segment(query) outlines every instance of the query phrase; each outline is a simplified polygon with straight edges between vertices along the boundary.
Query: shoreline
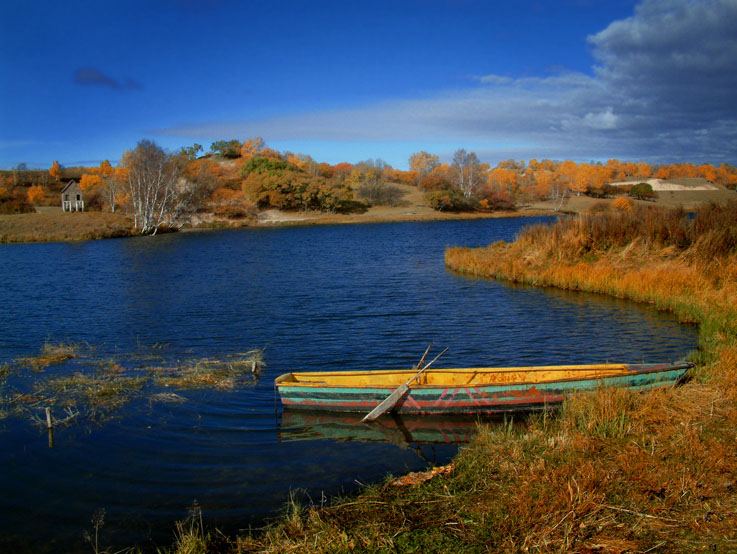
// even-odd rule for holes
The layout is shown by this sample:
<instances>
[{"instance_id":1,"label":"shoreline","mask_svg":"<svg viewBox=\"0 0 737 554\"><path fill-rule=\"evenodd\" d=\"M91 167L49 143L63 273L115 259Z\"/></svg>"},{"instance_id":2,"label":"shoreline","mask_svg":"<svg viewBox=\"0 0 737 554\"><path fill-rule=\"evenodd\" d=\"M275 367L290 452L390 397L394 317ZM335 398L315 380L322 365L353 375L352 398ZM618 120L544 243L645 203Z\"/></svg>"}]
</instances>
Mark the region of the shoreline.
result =
<instances>
[{"instance_id":1,"label":"shoreline","mask_svg":"<svg viewBox=\"0 0 737 554\"><path fill-rule=\"evenodd\" d=\"M141 236L132 231L132 219L125 214L102 212L84 212L64 214L60 212L11 215L0 215L0 244L18 244L60 242L72 242ZM162 235L171 232L190 232L249 228L253 229L331 225L344 225L405 222L425 222L520 217L552 216L557 214L543 210L525 208L516 211L484 213L448 213L442 212L420 213L336 214L293 212L281 212L273 209L262 212L256 220L243 221L237 220L222 221L185 227L177 231L158 231Z\"/></svg>"},{"instance_id":2,"label":"shoreline","mask_svg":"<svg viewBox=\"0 0 737 554\"><path fill-rule=\"evenodd\" d=\"M590 253L575 251L561 258L555 254L555 240L542 230L525 234L512 243L498 243L484 248L453 248L446 251L446 267L467 275L546 287L594 292L654 305L659 310L674 312L681 321L699 324L699 350L692 355L697 365L688 384L641 393L612 388L570 397L555 416L532 416L525 428L479 426L477 438L454 458L451 471L418 485L399 487L390 479L326 507L290 505L280 521L257 534L234 539L228 552L341 551L413 551L436 552L468 551L615 552L661 552L690 553L698 550L731 551L737 548L737 456L732 445L737 427L737 273L729 269L737 259L734 248L712 258L699 239L682 253L669 246L643 245L643 238L615 248L604 246ZM210 552L210 534L199 534L204 552ZM550 257L543 254L545 240L552 244Z\"/></svg>"},{"instance_id":3,"label":"shoreline","mask_svg":"<svg viewBox=\"0 0 737 554\"><path fill-rule=\"evenodd\" d=\"M211 213L195 214L191 223L181 228L182 232L245 228L277 228L281 227L406 222L428 222L506 218L547 217L598 212L612 210L613 198L600 199L583 196L570 196L561 210L555 211L552 202L544 201L523 205L515 210L484 212L443 212L432 209L417 190L412 193L406 203L395 207L376 206L361 213L335 214L316 212L289 212L273 209L265 210L250 218L238 219L215 219ZM132 230L133 224L131 216L122 213L88 212L62 213L59 207L43 207L34 214L0 215L0 244L43 242L65 242L139 236ZM737 198L736 192L727 190L711 191L690 190L679 192L664 192L654 201L631 200L634 206L642 205L681 209L692 211L710 203L724 204ZM160 230L158 234L164 234L164 230Z\"/></svg>"}]
</instances>

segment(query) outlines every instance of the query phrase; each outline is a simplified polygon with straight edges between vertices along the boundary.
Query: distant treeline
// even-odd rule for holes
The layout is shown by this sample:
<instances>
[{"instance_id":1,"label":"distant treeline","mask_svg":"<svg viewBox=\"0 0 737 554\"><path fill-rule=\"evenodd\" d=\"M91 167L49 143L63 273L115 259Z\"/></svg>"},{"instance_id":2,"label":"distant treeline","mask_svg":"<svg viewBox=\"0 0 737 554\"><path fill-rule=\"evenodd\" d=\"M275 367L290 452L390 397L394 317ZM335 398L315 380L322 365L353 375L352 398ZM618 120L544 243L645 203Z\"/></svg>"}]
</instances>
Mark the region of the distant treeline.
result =
<instances>
[{"instance_id":1,"label":"distant treeline","mask_svg":"<svg viewBox=\"0 0 737 554\"><path fill-rule=\"evenodd\" d=\"M493 167L480 161L474 152L456 151L450 163L440 163L439 156L423 151L409 157L409 171L398 170L379 159L333 165L316 161L305 154L275 151L260 138L251 138L245 141L227 140L213 142L207 154L199 143L168 154L153 142L143 141L132 150L124 153L116 167L105 161L97 167L62 168L56 161L49 171L28 169L22 164L12 170L0 172L0 213L16 213L33 210L33 205L59 205L57 194L68 180L78 181L85 194L86 210L122 210L135 216L137 227L143 232L155 232L160 225L179 226L195 212L206 211L224 219L248 219L261 209L306 210L341 212L364 210L371 205L396 205L401 203L404 189L399 185L414 186L424 191L431 206L440 211L477 211L510 210L521 204L544 199L552 200L557 210L570 193L602 197L625 193L628 189L610 186L611 182L652 179L701 178L731 189L737 188L737 169L731 165L691 164L656 165L609 160L605 163L543 160L517 161L509 159ZM155 204L148 207L140 200L145 196ZM150 171L154 167L160 169L158 181Z\"/></svg>"}]
</instances>

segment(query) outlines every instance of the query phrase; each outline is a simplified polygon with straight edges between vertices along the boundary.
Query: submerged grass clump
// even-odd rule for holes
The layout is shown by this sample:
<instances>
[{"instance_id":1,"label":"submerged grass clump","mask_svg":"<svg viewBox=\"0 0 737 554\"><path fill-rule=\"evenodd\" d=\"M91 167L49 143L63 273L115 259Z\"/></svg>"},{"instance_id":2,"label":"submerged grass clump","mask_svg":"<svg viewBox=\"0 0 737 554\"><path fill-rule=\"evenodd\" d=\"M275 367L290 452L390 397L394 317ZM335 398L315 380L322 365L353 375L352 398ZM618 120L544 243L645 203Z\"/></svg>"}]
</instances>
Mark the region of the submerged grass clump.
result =
<instances>
[{"instance_id":1,"label":"submerged grass clump","mask_svg":"<svg viewBox=\"0 0 737 554\"><path fill-rule=\"evenodd\" d=\"M149 366L143 361L153 359L160 362L162 357L136 354L127 357L96 359L92 356L93 349L88 346L84 349L79 345L47 342L42 348L38 356L18 359L15 363L2 366L0 374L0 419L14 415L27 417L45 427L48 422L40 415L47 407L53 411L53 424L67 424L84 420L103 420L116 414L120 409L136 399L149 399L149 405L156 403L178 403L186 401L185 397L162 389L171 388L182 390L209 390L228 391L255 384L264 364L262 350L256 350L228 356L222 360L212 359L195 359L179 361L166 366ZM53 366L55 371L43 371Z\"/></svg>"},{"instance_id":2,"label":"submerged grass clump","mask_svg":"<svg viewBox=\"0 0 737 554\"><path fill-rule=\"evenodd\" d=\"M231 390L235 387L254 382L260 373L263 365L263 350L252 350L247 352L230 356L222 360L205 359L191 361L172 367L160 367L151 369L154 381L157 385L182 389L213 387L218 390Z\"/></svg>"},{"instance_id":3,"label":"submerged grass clump","mask_svg":"<svg viewBox=\"0 0 737 554\"><path fill-rule=\"evenodd\" d=\"M28 367L35 371L41 371L52 365L58 365L78 356L81 347L77 344L60 342L56 343L46 341L42 347L38 355L34 357L21 358L16 361L21 365Z\"/></svg>"},{"instance_id":4,"label":"submerged grass clump","mask_svg":"<svg viewBox=\"0 0 737 554\"><path fill-rule=\"evenodd\" d=\"M72 375L48 380L37 385L36 392L41 395L46 394L53 398L57 404L84 404L95 407L118 408L138 395L146 384L146 377L119 376L103 373L88 374L77 372Z\"/></svg>"}]
</instances>

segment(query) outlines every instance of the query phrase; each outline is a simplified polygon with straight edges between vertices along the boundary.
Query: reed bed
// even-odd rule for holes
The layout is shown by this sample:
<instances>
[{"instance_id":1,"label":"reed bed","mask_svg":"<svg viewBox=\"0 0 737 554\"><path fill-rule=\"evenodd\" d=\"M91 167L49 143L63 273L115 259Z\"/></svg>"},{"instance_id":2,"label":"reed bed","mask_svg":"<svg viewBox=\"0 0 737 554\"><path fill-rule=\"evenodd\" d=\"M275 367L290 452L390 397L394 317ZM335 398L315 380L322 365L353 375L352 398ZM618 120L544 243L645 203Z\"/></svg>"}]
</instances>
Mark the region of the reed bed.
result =
<instances>
[{"instance_id":1,"label":"reed bed","mask_svg":"<svg viewBox=\"0 0 737 554\"><path fill-rule=\"evenodd\" d=\"M423 552L656 553L737 552L737 241L737 203L724 207L708 206L691 218L681 211L644 210L565 219L549 227L537 226L522 233L513 244L498 243L482 249L448 249L445 263L453 270L480 277L603 293L653 304L700 326L700 349L691 357L698 363L689 384L645 393L607 389L570 396L558 412L533 416L526 425L480 426L476 440L457 455L453 471L416 486L396 487L389 481L369 487L357 497L338 500L334 505L319 507L292 502L280 521L259 532L231 539L228 545L201 544L201 552Z\"/></svg>"},{"instance_id":2,"label":"reed bed","mask_svg":"<svg viewBox=\"0 0 737 554\"><path fill-rule=\"evenodd\" d=\"M49 423L39 414L49 408L53 414L53 426L66 425L83 421L103 421L118 414L120 410L134 400L145 399L152 405L156 403L181 403L188 399L177 392L192 390L206 390L229 391L254 385L264 366L262 349L228 355L221 359L201 358L174 361L164 365L150 365L165 360L161 355L162 347L158 345L118 358L97 359L93 346L60 342L56 343L46 341L37 356L19 358L13 363L0 366L0 419L13 416L26 417L44 427Z\"/></svg>"}]
</instances>

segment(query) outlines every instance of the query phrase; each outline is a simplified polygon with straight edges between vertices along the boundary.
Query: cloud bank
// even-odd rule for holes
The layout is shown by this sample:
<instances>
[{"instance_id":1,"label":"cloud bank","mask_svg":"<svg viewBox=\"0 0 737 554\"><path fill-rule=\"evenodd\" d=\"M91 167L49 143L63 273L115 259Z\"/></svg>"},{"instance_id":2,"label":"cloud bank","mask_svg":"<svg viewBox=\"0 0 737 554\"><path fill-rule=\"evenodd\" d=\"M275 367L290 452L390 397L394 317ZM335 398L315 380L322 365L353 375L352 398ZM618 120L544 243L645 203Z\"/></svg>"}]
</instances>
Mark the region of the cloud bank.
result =
<instances>
[{"instance_id":1,"label":"cloud bank","mask_svg":"<svg viewBox=\"0 0 737 554\"><path fill-rule=\"evenodd\" d=\"M737 33L733 32L737 17L737 0L646 0L636 7L633 17L611 23L607 28L587 38L596 62L591 74L565 73L543 77L515 78L503 75L474 75L474 86L423 99L388 101L355 109L319 111L252 121L195 124L160 130L157 134L185 137L236 137L263 136L268 141L312 140L343 141L466 142L525 146L494 147L478 153L487 160L536 157L587 159L615 157L656 163L680 160L737 163Z\"/></svg>"}]
</instances>

